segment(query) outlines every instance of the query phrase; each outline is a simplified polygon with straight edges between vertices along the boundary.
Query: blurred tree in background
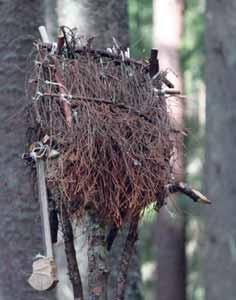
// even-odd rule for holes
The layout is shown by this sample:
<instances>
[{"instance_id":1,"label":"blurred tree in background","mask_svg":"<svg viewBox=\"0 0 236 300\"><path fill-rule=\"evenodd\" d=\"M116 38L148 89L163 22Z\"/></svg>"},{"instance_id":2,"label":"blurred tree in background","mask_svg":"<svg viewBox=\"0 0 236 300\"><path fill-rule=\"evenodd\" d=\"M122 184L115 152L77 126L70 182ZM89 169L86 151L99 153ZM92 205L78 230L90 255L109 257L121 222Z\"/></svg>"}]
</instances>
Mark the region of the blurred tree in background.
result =
<instances>
[{"instance_id":1,"label":"blurred tree in background","mask_svg":"<svg viewBox=\"0 0 236 300\"><path fill-rule=\"evenodd\" d=\"M234 0L226 1L220 1L208 0L206 12L206 32L205 36L206 48L206 93L207 97L206 108L206 163L205 174L206 190L214 205L214 212L206 211L206 225L204 268L204 276L206 284L206 300L235 299L236 295L236 286L235 282L236 274L236 204L235 200L236 190L236 166L235 162L236 158L236 103L235 99L236 95L236 86L235 82L236 66L236 40L235 36L236 28L236 22L235 18L236 10L236 3Z\"/></svg>"},{"instance_id":2,"label":"blurred tree in background","mask_svg":"<svg viewBox=\"0 0 236 300\"><path fill-rule=\"evenodd\" d=\"M130 45L132 56L136 58L141 58L149 56L150 50L152 43L152 0L128 0L129 23Z\"/></svg>"},{"instance_id":3,"label":"blurred tree in background","mask_svg":"<svg viewBox=\"0 0 236 300\"><path fill-rule=\"evenodd\" d=\"M183 22L184 20L182 43L181 47L179 51L181 62L181 66L183 77L183 90L187 97L185 105L185 126L190 133L185 140L185 148L186 180L200 189L202 188L202 170L204 153L203 148L205 113L205 90L203 78L204 76L204 39L203 41L205 0L185 0ZM179 210L178 208L175 214L184 214L187 222L186 228L187 232L186 247L188 263L187 290L187 298L197 300L203 299L204 293L202 278L202 261L199 252L202 227L202 219L199 215L199 209L187 203L185 198ZM148 57L151 46L152 38L152 1L129 0L130 32L132 44L131 45L132 54L139 58L144 56ZM146 299L154 299L153 291L158 282L154 283L154 272L155 258L157 250L152 238L156 230L154 223L155 215L149 211L145 215L141 229L141 234L140 243L142 263L142 270ZM191 209L187 209L189 205Z\"/></svg>"},{"instance_id":4,"label":"blurred tree in background","mask_svg":"<svg viewBox=\"0 0 236 300\"><path fill-rule=\"evenodd\" d=\"M31 300L55 299L53 291L41 294L32 290L27 281L32 271L32 260L34 256L42 250L43 246L40 229L39 206L33 194L32 186L27 169L21 159L21 155L24 151L26 127L22 115L23 110L27 104L27 100L25 96L25 77L29 70L32 66L28 63L34 39L38 37L38 26L44 22L43 17L44 13L41 0L27 1L14 0L10 1L4 0L0 2L0 37L1 41L0 48L0 101L1 105L0 116L1 123L0 132L1 139L0 150L1 161L0 162L0 180L1 184L0 193L0 201L1 205L0 214L0 255L1 259L0 266L0 300L18 299Z\"/></svg>"},{"instance_id":5,"label":"blurred tree in background","mask_svg":"<svg viewBox=\"0 0 236 300\"><path fill-rule=\"evenodd\" d=\"M157 215L156 230L157 254L156 253L157 266L156 293L157 299L164 300L171 300L174 298L177 300L182 300L186 299L186 294L185 290L186 282L185 236L185 216L180 212L175 214L174 218L169 211L174 211L175 203L180 198L172 195L172 199L167 199L167 206L163 207ZM183 84L180 63L180 58L179 51L181 43L183 24L184 2L180 0L153 0L153 44L159 51L160 66L162 70L169 70L168 77L177 89L183 90ZM174 97L170 97L167 101L169 116L173 127L182 132L184 125L184 100ZM174 161L173 170L175 178L179 181L184 181L183 139L183 135L176 135L171 138L176 139L176 145L180 145L174 152ZM171 275L171 285L170 282L170 273Z\"/></svg>"},{"instance_id":6,"label":"blurred tree in background","mask_svg":"<svg viewBox=\"0 0 236 300\"><path fill-rule=\"evenodd\" d=\"M27 56L32 48L32 41L37 36L37 26L46 22L50 36L56 38L58 22L72 27L77 26L81 34L97 35L97 46L102 47L111 46L113 36L124 46L130 45L132 57L148 59L153 39L153 2L161 2L152 0L95 0L44 0L44 11L42 1L9 1L3 0L0 4L2 17L0 33L2 44L0 48L1 67L0 72L1 92L1 131L2 143L0 148L1 158L1 187L0 196L2 205L1 216L1 231L0 238L1 245L0 253L3 262L0 267L0 300L53 298L53 293L35 294L27 285L26 279L31 271L31 258L41 247L38 214L38 206L32 199L32 193L23 164L18 158L22 152L24 129L16 118L12 121L11 116L22 109L24 90L24 78ZM236 293L235 286L230 278L235 276L235 245L234 164L234 102L235 40L234 36L236 3L232 0L227 2L208 0L207 15L206 49L207 53L206 75L207 85L207 130L206 179L209 198L216 201L217 206L207 214L208 221L206 258L203 267L200 249L203 226L199 211L190 204L178 207L174 214L185 217L187 221L187 240L184 227L179 228L181 236L179 246L168 246L170 255L162 256L161 264L165 262L180 249L183 259L185 247L188 261L187 299L196 300L204 300L204 286L206 286L206 300L234 299ZM187 181L198 188L202 188L205 122L205 94L204 75L205 53L203 34L204 26L205 0L184 0L184 28L181 48L174 55L180 55L183 79L183 88L187 98L185 109L185 126L190 133L185 140L185 157ZM156 215L151 208L144 214L138 246L140 251L145 300L160 299L168 300L167 296L156 298L155 290L160 281L155 279L155 267L158 248L153 238L156 234ZM126 295L127 299L139 300L141 298L139 264L137 254L132 263L131 288ZM167 273L167 283L174 292L176 283L182 291L182 300L185 296L184 284L178 282L173 272L168 269L162 271ZM179 66L172 62L170 67L180 75ZM156 29L167 35L166 27ZM206 283L202 281L203 268L205 270ZM63 300L69 292L64 288L65 294L60 293ZM117 253L112 253L113 258L117 263ZM165 64L161 58L162 68L166 68ZM172 240L172 235L165 234ZM169 16L163 16L167 21ZM177 299L175 292L173 298Z\"/></svg>"}]
</instances>

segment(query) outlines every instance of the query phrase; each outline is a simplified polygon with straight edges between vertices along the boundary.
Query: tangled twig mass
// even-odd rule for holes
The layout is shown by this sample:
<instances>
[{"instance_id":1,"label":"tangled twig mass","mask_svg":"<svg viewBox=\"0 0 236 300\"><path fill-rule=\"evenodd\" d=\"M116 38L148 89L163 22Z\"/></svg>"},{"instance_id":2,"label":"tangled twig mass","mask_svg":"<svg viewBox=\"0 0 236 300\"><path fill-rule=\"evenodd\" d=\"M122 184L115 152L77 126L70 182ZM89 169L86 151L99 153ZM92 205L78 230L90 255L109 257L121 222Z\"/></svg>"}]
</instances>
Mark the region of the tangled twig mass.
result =
<instances>
[{"instance_id":1,"label":"tangled twig mass","mask_svg":"<svg viewBox=\"0 0 236 300\"><path fill-rule=\"evenodd\" d=\"M173 181L171 161L173 149L173 135L167 111L166 96L161 93L165 76L161 76L162 72L152 80L149 70L151 65L147 62L138 62L125 58L123 52L113 55L108 52L91 50L91 46L76 47L76 42L67 36L67 42L60 50L60 54L50 52L47 46L39 42L35 44L36 52L34 71L31 75L29 87L33 100L28 110L29 130L29 142L37 140L42 141L47 136L48 147L59 152L59 158L53 161L47 160L47 183L50 188L56 189L67 202L69 207L74 206L73 213L79 218L83 216L86 207L92 207L107 224L115 224L119 229L128 219L137 218L144 209L152 203L159 209L163 204L165 193L165 187Z\"/></svg>"}]
</instances>

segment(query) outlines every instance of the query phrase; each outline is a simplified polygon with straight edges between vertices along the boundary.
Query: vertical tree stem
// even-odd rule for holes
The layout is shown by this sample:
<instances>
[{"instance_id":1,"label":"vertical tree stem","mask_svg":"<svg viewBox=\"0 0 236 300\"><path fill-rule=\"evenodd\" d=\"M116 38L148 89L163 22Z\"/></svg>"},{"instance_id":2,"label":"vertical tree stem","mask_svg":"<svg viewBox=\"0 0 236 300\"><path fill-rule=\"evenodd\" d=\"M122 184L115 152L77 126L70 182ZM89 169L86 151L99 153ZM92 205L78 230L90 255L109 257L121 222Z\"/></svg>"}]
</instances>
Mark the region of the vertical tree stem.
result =
<instances>
[{"instance_id":1,"label":"vertical tree stem","mask_svg":"<svg viewBox=\"0 0 236 300\"><path fill-rule=\"evenodd\" d=\"M83 295L82 284L79 270L76 258L76 254L74 244L74 239L72 225L70 221L69 216L64 203L62 201L61 214L61 219L63 235L64 235L65 251L67 260L69 275L70 280L72 284L73 290L74 300L83 300Z\"/></svg>"},{"instance_id":2,"label":"vertical tree stem","mask_svg":"<svg viewBox=\"0 0 236 300\"><path fill-rule=\"evenodd\" d=\"M135 243L138 238L138 232L137 234L138 226L138 218L132 221L131 221L129 229L124 248L122 254L121 258L120 267L118 273L116 288L116 295L115 299L118 300L124 300L127 281L128 270L130 261L132 256Z\"/></svg>"},{"instance_id":3,"label":"vertical tree stem","mask_svg":"<svg viewBox=\"0 0 236 300\"><path fill-rule=\"evenodd\" d=\"M108 274L106 242L105 237L105 227L99 218L93 214L92 214L91 210L88 210L87 217L87 223L88 245L88 282L89 300L107 300L107 282Z\"/></svg>"}]
</instances>

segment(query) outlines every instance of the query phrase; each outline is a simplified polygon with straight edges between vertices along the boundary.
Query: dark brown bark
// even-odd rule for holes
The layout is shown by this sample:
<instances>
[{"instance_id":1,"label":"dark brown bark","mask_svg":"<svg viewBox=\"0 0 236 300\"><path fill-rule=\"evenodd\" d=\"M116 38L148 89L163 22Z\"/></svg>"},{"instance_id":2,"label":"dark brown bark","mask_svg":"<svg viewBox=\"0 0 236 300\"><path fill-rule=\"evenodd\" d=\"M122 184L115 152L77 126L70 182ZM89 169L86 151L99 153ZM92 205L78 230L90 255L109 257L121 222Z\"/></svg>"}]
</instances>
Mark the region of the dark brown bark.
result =
<instances>
[{"instance_id":1,"label":"dark brown bark","mask_svg":"<svg viewBox=\"0 0 236 300\"><path fill-rule=\"evenodd\" d=\"M235 82L236 78L236 41L235 37L236 25L235 17L236 9L236 2L232 0L228 1L219 1L207 0L206 23L206 101L206 160L205 171L206 193L212 201L214 206L212 210L206 210L206 228L204 262L204 282L207 300L234 299L236 294L236 287L235 283L236 273L235 263L236 219L235 183L236 171L236 132L235 128L236 124L236 86Z\"/></svg>"},{"instance_id":2,"label":"dark brown bark","mask_svg":"<svg viewBox=\"0 0 236 300\"><path fill-rule=\"evenodd\" d=\"M64 204L65 203L62 203L61 210L61 221L64 240L65 248L69 277L72 284L74 299L75 300L83 300L83 293L82 284L77 262L75 249L74 244L74 238L72 225L66 208Z\"/></svg>"},{"instance_id":3,"label":"dark brown bark","mask_svg":"<svg viewBox=\"0 0 236 300\"><path fill-rule=\"evenodd\" d=\"M150 66L149 71L150 77L153 78L159 71L159 65L158 54L158 50L156 49L151 49L150 57L149 62Z\"/></svg>"},{"instance_id":4,"label":"dark brown bark","mask_svg":"<svg viewBox=\"0 0 236 300\"><path fill-rule=\"evenodd\" d=\"M24 162L20 159L21 155L24 151L25 134L26 130L21 113L23 108L27 102L25 95L25 76L27 69L27 61L32 49L32 44L33 40L39 37L37 27L43 23L43 16L42 1L38 0L33 1L7 0L0 1L0 75L0 101L1 105L0 112L0 122L1 120L0 133L1 140L0 147L0 154L1 158L0 163L0 201L1 205L0 214L0 255L1 259L0 268L0 298L5 300L20 299L28 300L35 299L55 299L53 291L42 293L36 292L28 285L27 280L32 270L32 259L38 253L43 251L41 228L38 202L34 200L37 193L33 194L32 187L28 172Z\"/></svg>"}]
</instances>

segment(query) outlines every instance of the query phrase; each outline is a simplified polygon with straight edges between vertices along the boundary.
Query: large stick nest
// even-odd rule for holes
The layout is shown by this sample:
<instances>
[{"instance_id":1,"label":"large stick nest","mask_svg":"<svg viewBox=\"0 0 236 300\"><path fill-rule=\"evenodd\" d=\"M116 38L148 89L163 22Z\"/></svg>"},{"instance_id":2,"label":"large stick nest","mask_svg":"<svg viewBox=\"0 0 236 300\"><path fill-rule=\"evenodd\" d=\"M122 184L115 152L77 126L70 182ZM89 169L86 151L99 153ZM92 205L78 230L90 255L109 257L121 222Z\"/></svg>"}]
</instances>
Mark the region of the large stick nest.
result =
<instances>
[{"instance_id":1,"label":"large stick nest","mask_svg":"<svg viewBox=\"0 0 236 300\"><path fill-rule=\"evenodd\" d=\"M45 45L37 42L36 47L35 67L30 82L30 94L34 97L29 109L29 115L30 141L41 140L47 135L49 137L48 146L52 149L59 151L59 158L53 161L47 160L47 183L49 187L56 188L67 201L76 207L76 213L78 217L83 216L85 207L90 206L108 223L113 222L120 227L128 216L136 216L150 204L154 202L158 208L162 205L166 185L171 182L172 177L171 158L173 150L170 121L168 116L165 96L159 96L154 87L148 71L149 67L148 63L122 59L123 55L105 55L90 48L83 47L80 51L73 50L73 55L68 56L69 50L63 47L60 55L51 54ZM157 84L160 88L162 84L161 76Z\"/></svg>"}]
</instances>

